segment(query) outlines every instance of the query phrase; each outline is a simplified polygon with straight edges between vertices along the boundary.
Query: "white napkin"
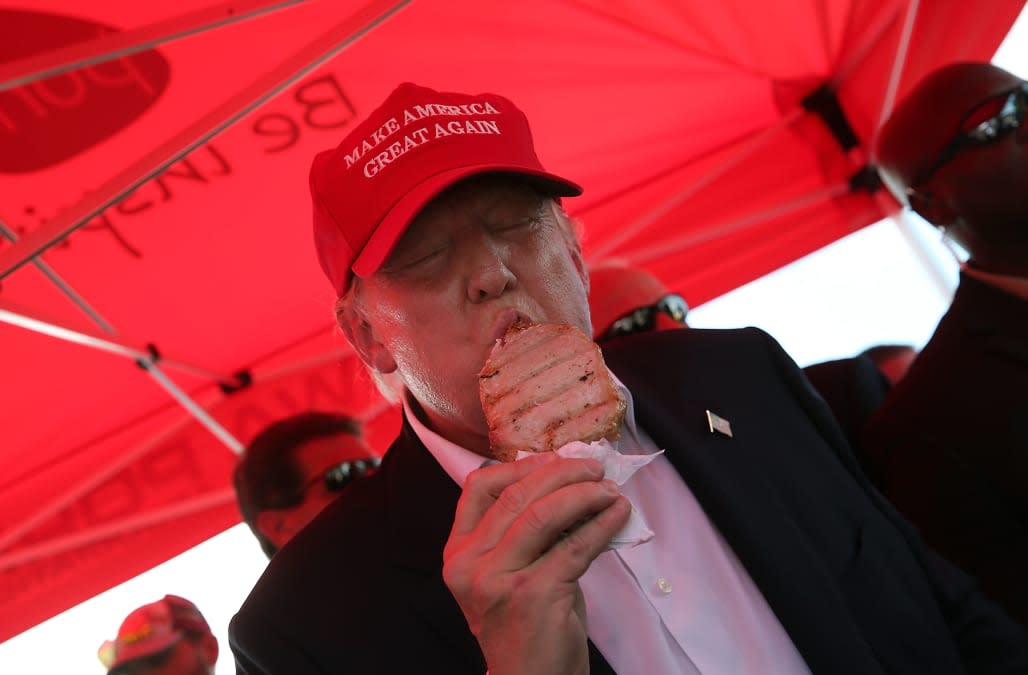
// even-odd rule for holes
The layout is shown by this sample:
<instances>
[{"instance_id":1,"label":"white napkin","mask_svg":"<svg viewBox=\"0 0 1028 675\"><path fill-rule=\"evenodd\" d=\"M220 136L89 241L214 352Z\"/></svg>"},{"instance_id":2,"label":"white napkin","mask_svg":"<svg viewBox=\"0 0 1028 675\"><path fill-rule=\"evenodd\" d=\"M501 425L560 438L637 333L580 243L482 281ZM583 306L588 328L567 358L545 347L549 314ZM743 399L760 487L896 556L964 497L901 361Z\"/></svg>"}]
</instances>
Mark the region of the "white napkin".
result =
<instances>
[{"instance_id":1,"label":"white napkin","mask_svg":"<svg viewBox=\"0 0 1028 675\"><path fill-rule=\"evenodd\" d=\"M614 481L620 487L638 470L652 461L664 451L642 455L620 454L608 440L602 439L589 443L573 441L556 450L556 454L566 458L589 458L599 460L604 465L604 478ZM633 505L629 519L623 529L617 533L608 546L608 549L627 548L649 541L654 535L642 515ZM535 453L522 451L517 454L517 459L531 456Z\"/></svg>"}]
</instances>

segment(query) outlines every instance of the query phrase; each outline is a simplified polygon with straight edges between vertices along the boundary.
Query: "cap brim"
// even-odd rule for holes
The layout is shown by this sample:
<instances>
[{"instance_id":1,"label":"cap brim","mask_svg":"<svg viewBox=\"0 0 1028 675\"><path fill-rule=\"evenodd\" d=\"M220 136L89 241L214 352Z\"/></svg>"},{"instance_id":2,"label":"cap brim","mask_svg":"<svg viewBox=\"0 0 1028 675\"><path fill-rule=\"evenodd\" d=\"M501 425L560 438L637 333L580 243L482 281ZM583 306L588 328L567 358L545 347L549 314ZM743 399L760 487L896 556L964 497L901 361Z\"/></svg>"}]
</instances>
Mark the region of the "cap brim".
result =
<instances>
[{"instance_id":1,"label":"cap brim","mask_svg":"<svg viewBox=\"0 0 1028 675\"><path fill-rule=\"evenodd\" d=\"M474 165L445 171L427 178L405 194L384 216L367 243L355 259L351 267L352 272L363 279L370 276L380 268L418 212L435 197L447 188L466 178L484 174L510 174L526 181L542 189L550 196L579 196L583 189L576 184L553 174L511 165Z\"/></svg>"},{"instance_id":2,"label":"cap brim","mask_svg":"<svg viewBox=\"0 0 1028 675\"><path fill-rule=\"evenodd\" d=\"M117 650L114 662L109 666L109 670L139 659L157 654L171 648L179 642L184 636L182 632L174 632L162 637L141 641L127 645L121 645Z\"/></svg>"}]
</instances>

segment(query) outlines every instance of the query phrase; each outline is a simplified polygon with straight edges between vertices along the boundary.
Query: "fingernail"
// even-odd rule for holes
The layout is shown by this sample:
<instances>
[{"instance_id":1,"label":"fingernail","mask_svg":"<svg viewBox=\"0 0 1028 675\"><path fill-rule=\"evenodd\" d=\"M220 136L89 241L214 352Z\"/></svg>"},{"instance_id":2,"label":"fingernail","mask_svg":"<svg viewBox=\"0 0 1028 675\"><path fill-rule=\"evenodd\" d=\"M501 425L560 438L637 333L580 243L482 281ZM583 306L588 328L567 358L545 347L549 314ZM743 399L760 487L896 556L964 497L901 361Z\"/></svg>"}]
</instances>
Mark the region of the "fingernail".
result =
<instances>
[{"instance_id":1,"label":"fingernail","mask_svg":"<svg viewBox=\"0 0 1028 675\"><path fill-rule=\"evenodd\" d=\"M610 480L602 480L601 483L603 490L605 494L614 495L620 494L620 489L618 485L614 481Z\"/></svg>"}]
</instances>

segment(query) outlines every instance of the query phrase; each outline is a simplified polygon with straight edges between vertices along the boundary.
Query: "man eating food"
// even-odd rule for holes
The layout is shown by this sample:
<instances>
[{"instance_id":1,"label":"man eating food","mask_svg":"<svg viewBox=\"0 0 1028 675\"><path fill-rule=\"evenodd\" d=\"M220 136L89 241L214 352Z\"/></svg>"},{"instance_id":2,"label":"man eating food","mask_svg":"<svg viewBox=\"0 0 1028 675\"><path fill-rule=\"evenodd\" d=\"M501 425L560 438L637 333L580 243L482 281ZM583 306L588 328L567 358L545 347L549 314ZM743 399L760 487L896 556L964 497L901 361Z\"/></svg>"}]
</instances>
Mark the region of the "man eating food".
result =
<instances>
[{"instance_id":1,"label":"man eating food","mask_svg":"<svg viewBox=\"0 0 1028 675\"><path fill-rule=\"evenodd\" d=\"M495 462L478 379L497 341L517 324L566 326L589 335L588 280L576 228L561 202L580 193L579 185L545 170L536 155L526 116L503 95L442 92L404 83L335 149L317 155L310 177L318 258L336 294L339 325L384 392L404 402L404 425L377 473L348 490L277 555L231 624L230 639L240 673L623 673L908 673L1016 672L1028 670L1028 640L1020 628L978 594L972 582L923 547L912 530L867 484L827 408L775 341L759 330L678 330L625 337L602 354L614 387L625 401L617 449L628 456L660 454L619 487L596 461L543 452L518 461ZM655 534L639 546L609 550L607 546L628 519L634 504Z\"/></svg>"}]
</instances>

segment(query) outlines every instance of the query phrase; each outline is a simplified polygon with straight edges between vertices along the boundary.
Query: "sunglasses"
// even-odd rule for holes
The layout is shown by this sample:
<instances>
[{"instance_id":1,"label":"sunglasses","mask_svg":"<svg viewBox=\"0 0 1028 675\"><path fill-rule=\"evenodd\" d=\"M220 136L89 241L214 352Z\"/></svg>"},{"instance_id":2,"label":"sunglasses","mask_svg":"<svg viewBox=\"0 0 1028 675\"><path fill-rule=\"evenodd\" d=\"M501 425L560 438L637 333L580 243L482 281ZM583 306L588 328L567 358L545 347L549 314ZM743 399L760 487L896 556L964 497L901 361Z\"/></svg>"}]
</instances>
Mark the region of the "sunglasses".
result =
<instances>
[{"instance_id":1,"label":"sunglasses","mask_svg":"<svg viewBox=\"0 0 1028 675\"><path fill-rule=\"evenodd\" d=\"M309 490L320 482L324 484L326 490L330 492L338 492L355 479L372 474L377 470L381 463L380 457L345 461L333 466L314 476L298 491L298 495L306 494Z\"/></svg>"},{"instance_id":2,"label":"sunglasses","mask_svg":"<svg viewBox=\"0 0 1028 675\"><path fill-rule=\"evenodd\" d=\"M937 159L908 190L908 194L917 193L917 187L929 181L939 169L961 152L968 148L988 145L997 141L1008 132L1018 128L1024 123L1026 102L1028 95L1028 83L1024 83L1010 92L989 99L974 108L963 117L957 134L942 151Z\"/></svg>"},{"instance_id":3,"label":"sunglasses","mask_svg":"<svg viewBox=\"0 0 1028 675\"><path fill-rule=\"evenodd\" d=\"M670 317L677 323L684 325L689 308L686 302L679 294L667 294L654 304L639 308L613 322L610 326L597 341L602 342L618 337L635 333L651 331L655 328L657 314L662 313Z\"/></svg>"}]
</instances>

